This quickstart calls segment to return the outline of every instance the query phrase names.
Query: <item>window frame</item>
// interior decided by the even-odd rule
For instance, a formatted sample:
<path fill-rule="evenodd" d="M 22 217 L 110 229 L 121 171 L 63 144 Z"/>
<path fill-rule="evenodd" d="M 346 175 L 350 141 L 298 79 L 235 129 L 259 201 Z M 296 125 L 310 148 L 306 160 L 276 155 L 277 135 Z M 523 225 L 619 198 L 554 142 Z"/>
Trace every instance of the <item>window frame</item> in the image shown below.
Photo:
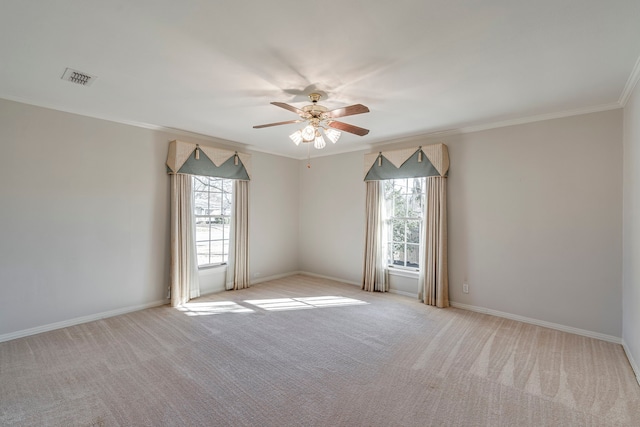
<path fill-rule="evenodd" d="M 409 180 L 420 180 L 421 184 L 421 191 L 419 194 L 422 199 L 421 205 L 422 209 L 418 216 L 408 216 L 409 210 L 408 196 L 412 194 L 407 191 L 399 195 L 405 199 L 404 216 L 395 216 L 396 204 L 396 196 L 390 198 L 386 186 L 384 187 L 383 196 L 385 205 L 384 222 L 385 232 L 387 237 L 386 246 L 386 258 L 385 263 L 389 269 L 395 269 L 396 271 L 413 272 L 419 272 L 421 268 L 420 262 L 420 248 L 423 237 L 424 215 L 426 207 L 426 177 L 416 177 L 414 178 L 397 178 L 385 180 L 385 185 L 390 185 L 394 189 L 397 181 L 404 181 L 405 188 L 409 189 Z M 418 224 L 418 243 L 410 242 L 408 226 L 411 221 L 416 221 Z M 402 241 L 394 241 L 394 225 L 401 221 L 404 225 L 404 237 Z M 394 247 L 398 244 L 403 245 L 403 264 L 394 264 Z M 407 256 L 409 247 L 414 247 L 418 253 L 418 265 L 406 265 L 410 263 Z"/>
<path fill-rule="evenodd" d="M 196 253 L 196 260 L 199 271 L 200 270 L 224 266 L 228 264 L 231 235 L 230 227 L 233 198 L 233 179 L 206 176 L 202 175 L 193 175 L 192 193 L 193 197 Z M 211 261 L 212 255 L 212 247 L 213 242 L 222 242 L 222 253 L 217 255 L 222 257 L 222 262 L 210 262 L 204 264 L 200 264 L 199 244 L 207 242 L 208 250 L 207 254 L 209 261 Z M 200 193 L 207 194 L 207 205 L 206 210 L 209 213 L 197 213 L 200 208 L 197 202 L 198 198 L 196 193 Z M 203 222 L 208 225 L 208 239 L 198 239 L 198 226 Z M 222 239 L 212 239 L 211 228 L 213 224 L 221 224 Z M 217 213 L 213 213 L 217 209 L 212 208 L 211 199 L 211 194 L 219 194 L 220 198 L 220 206 Z M 207 181 L 206 186 L 207 190 L 196 190 L 197 180 Z M 220 191 L 211 191 L 212 186 L 211 181 L 220 181 L 219 187 Z M 228 200 L 228 206 L 224 207 L 226 196 Z M 229 188 L 227 192 L 226 187 Z"/>

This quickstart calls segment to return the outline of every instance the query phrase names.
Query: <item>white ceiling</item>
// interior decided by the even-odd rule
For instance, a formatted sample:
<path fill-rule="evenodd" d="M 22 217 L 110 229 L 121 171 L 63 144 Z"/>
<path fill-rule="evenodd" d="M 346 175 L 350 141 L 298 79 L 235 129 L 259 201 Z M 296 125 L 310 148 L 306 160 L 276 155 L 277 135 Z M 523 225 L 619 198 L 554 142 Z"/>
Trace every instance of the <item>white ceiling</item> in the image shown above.
<path fill-rule="evenodd" d="M 329 95 L 321 104 L 333 108 L 359 103 L 369 106 L 371 113 L 346 117 L 342 121 L 372 130 L 366 137 L 344 134 L 340 141 L 314 154 L 330 154 L 367 148 L 374 144 L 438 131 L 478 128 L 500 122 L 513 123 L 535 117 L 551 117 L 620 107 L 637 72 L 636 62 L 640 53 L 640 0 L 418 0 L 232 1 L 182 0 L 64 0 L 50 1 L 0 0 L 0 97 L 114 121 L 178 129 L 244 144 L 252 149 L 298 158 L 306 157 L 306 148 L 296 146 L 286 137 L 300 126 L 292 125 L 253 130 L 252 125 L 296 119 L 296 114 L 268 104 L 273 100 L 303 106 L 313 88 Z M 99 77 L 91 87 L 84 87 L 60 80 L 67 66 Z"/>

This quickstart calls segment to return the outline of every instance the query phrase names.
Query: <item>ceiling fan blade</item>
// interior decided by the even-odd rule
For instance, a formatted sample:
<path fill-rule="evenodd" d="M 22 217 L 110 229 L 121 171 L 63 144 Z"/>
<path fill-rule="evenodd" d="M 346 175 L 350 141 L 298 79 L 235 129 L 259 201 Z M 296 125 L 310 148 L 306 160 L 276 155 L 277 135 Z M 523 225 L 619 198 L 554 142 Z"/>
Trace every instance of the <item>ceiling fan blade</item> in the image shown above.
<path fill-rule="evenodd" d="M 285 103 L 279 102 L 271 102 L 271 104 L 285 109 L 293 112 L 301 116 L 304 115 L 304 111 L 301 110 L 291 105 Z"/>
<path fill-rule="evenodd" d="M 338 121 L 329 121 L 328 126 L 336 129 L 361 136 L 367 135 L 369 132 L 369 130 L 345 123 Z"/>
<path fill-rule="evenodd" d="M 260 125 L 253 126 L 254 129 L 258 129 L 268 127 L 282 125 L 295 123 L 299 123 L 304 121 L 305 120 L 301 120 L 297 119 L 299 120 L 292 120 L 281 122 L 272 123 Z"/>
<path fill-rule="evenodd" d="M 366 113 L 370 111 L 367 107 L 361 104 L 357 104 L 349 106 L 332 110 L 325 113 L 328 118 L 335 118 L 353 115 L 359 114 Z"/>

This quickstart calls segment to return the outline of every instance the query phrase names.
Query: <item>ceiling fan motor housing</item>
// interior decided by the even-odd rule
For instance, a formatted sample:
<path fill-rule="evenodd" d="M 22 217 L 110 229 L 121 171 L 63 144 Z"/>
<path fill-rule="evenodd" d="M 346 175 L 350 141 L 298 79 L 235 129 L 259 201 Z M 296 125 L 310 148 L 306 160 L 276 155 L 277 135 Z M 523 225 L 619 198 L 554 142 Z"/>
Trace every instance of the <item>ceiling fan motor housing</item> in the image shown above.
<path fill-rule="evenodd" d="M 309 93 L 309 98 L 314 104 L 318 102 L 321 98 L 323 96 L 318 93 L 311 93 L 310 95 Z"/>
<path fill-rule="evenodd" d="M 307 105 L 303 107 L 302 106 L 302 110 L 310 116 L 310 118 L 321 118 L 322 114 L 328 111 L 329 110 L 325 107 L 321 105 L 317 104 L 313 104 L 311 105 Z"/>

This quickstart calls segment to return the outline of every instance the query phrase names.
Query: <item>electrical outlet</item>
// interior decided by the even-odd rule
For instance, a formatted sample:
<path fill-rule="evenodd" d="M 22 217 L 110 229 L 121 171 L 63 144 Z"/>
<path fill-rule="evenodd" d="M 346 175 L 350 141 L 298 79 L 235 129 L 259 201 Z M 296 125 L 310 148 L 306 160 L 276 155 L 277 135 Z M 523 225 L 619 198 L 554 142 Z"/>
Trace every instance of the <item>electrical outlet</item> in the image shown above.
<path fill-rule="evenodd" d="M 465 293 L 469 293 L 469 285 L 466 283 L 464 283 L 463 286 L 463 292 Z"/>

